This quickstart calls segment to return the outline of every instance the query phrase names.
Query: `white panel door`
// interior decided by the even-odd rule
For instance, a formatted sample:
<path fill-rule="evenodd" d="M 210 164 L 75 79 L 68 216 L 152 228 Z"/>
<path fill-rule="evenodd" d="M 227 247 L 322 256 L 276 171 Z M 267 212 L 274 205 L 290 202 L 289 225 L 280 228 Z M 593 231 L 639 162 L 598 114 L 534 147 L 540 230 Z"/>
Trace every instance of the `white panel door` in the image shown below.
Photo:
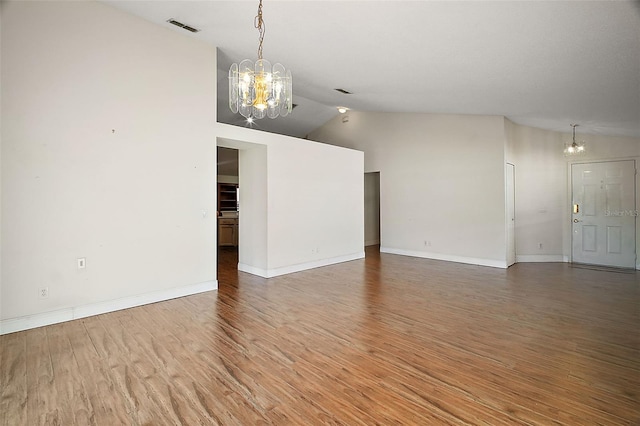
<path fill-rule="evenodd" d="M 637 211 L 635 205 L 635 160 L 573 164 L 572 167 L 572 194 L 573 198 L 572 215 L 572 262 L 630 268 L 635 268 L 636 263 L 635 242 L 635 231 Z"/>

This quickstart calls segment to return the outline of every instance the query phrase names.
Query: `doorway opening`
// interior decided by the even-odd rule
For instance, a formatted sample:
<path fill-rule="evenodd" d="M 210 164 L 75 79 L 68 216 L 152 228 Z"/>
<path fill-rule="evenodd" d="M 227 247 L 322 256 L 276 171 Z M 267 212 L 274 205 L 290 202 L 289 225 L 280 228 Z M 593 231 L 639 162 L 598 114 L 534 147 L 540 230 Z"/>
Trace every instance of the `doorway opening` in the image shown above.
<path fill-rule="evenodd" d="M 365 173 L 364 180 L 364 239 L 364 246 L 379 245 L 380 243 L 380 172 L 371 172 Z"/>
<path fill-rule="evenodd" d="M 236 255 L 230 260 L 234 262 L 234 270 L 237 275 L 237 270 L 256 274 L 267 269 L 267 151 L 266 145 L 239 140 L 222 138 L 217 138 L 216 143 L 217 147 L 231 149 L 237 157 L 237 204 L 238 208 L 235 213 L 237 221 L 237 231 L 235 235 L 237 239 L 237 244 L 234 251 Z M 218 274 L 219 285 L 223 285 L 222 276 Z M 217 255 L 219 260 L 221 253 L 220 246 L 218 245 Z"/>
<path fill-rule="evenodd" d="M 219 273 L 221 269 L 237 269 L 239 242 L 239 153 L 237 149 L 218 146 L 217 151 L 217 256 L 218 260 L 217 269 Z"/>

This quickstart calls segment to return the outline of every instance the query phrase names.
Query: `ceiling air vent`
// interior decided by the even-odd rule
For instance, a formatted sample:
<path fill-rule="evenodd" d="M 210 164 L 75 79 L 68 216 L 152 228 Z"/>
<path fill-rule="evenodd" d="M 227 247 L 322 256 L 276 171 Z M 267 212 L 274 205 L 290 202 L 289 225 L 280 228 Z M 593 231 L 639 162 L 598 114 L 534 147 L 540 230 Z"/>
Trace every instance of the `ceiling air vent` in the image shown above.
<path fill-rule="evenodd" d="M 352 92 L 350 92 L 344 89 L 339 88 L 335 88 L 337 89 L 333 89 L 341 93 L 346 94 L 352 94 Z"/>
<path fill-rule="evenodd" d="M 174 25 L 184 29 L 193 33 L 199 32 L 200 30 L 190 26 L 182 23 L 173 19 L 168 19 L 167 22 Z"/>

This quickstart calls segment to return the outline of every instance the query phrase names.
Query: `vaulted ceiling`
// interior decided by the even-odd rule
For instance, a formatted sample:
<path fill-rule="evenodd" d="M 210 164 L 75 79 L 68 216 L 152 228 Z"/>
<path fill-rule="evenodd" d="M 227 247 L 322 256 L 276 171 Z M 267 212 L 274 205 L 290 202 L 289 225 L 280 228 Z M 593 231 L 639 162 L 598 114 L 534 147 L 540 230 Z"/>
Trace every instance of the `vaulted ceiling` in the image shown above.
<path fill-rule="evenodd" d="M 266 26 L 264 57 L 273 63 L 280 62 L 293 72 L 294 102 L 297 106 L 290 117 L 258 120 L 256 127 L 268 131 L 302 137 L 337 115 L 337 105 L 363 111 L 503 115 L 516 123 L 570 133 L 570 124 L 578 123 L 578 132 L 640 137 L 640 2 L 636 1 L 359 1 L 263 0 L 263 15 Z M 109 1 L 103 2 L 218 48 L 218 121 L 247 126 L 241 115 L 232 115 L 227 106 L 227 70 L 232 62 L 257 58 L 258 34 L 254 24 L 258 1 Z M 171 17 L 201 31 L 193 34 L 166 22 Z M 338 87 L 353 94 L 339 93 Z"/>

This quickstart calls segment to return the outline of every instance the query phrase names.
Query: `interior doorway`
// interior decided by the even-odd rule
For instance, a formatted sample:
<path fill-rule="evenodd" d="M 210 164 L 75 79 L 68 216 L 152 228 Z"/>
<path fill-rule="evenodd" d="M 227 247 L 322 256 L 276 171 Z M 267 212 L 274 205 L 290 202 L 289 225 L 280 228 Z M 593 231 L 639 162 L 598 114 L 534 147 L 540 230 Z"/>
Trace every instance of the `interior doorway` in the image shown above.
<path fill-rule="evenodd" d="M 572 262 L 626 268 L 636 268 L 636 215 L 635 160 L 601 162 L 572 164 L 571 169 L 572 201 Z"/>
<path fill-rule="evenodd" d="M 229 268 L 231 264 L 235 264 L 233 269 L 237 269 L 237 262 L 239 246 L 239 175 L 239 151 L 236 149 L 217 146 L 217 245 L 218 271 L 223 267 Z"/>
<path fill-rule="evenodd" d="M 239 188 L 238 192 L 237 233 L 238 240 L 237 247 L 234 247 L 236 255 L 234 259 L 236 268 L 241 271 L 263 276 L 268 267 L 267 260 L 267 228 L 268 224 L 267 205 L 267 145 L 259 144 L 235 139 L 217 138 L 216 143 L 218 148 L 228 148 L 237 153 L 238 173 L 237 184 Z"/>
<path fill-rule="evenodd" d="M 380 245 L 380 172 L 372 172 L 368 173 L 365 173 L 364 180 L 364 235 L 365 239 L 364 244 L 365 246 L 376 245 Z"/>

